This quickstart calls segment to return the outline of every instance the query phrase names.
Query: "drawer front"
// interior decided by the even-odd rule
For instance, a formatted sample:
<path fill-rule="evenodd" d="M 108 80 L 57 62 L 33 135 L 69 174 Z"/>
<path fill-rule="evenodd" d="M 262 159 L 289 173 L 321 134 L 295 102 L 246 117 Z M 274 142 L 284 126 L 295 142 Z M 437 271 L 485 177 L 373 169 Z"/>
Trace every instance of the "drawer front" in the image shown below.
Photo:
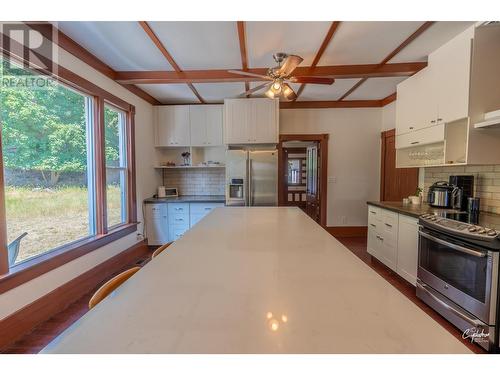
<path fill-rule="evenodd" d="M 187 213 L 185 214 L 170 214 L 168 218 L 169 224 L 172 225 L 189 226 L 189 214 Z"/>
<path fill-rule="evenodd" d="M 207 214 L 217 207 L 224 207 L 224 203 L 191 203 L 190 206 L 190 211 L 191 215 L 194 214 L 203 214 L 203 215 Z"/>
<path fill-rule="evenodd" d="M 380 211 L 381 211 L 380 208 L 373 206 L 368 206 L 368 222 L 371 223 L 375 223 L 381 220 L 380 217 L 381 216 Z"/>
<path fill-rule="evenodd" d="M 170 225 L 169 228 L 169 240 L 171 241 L 175 241 L 181 238 L 185 233 L 185 232 L 189 230 L 189 226 L 183 225 Z"/>
<path fill-rule="evenodd" d="M 386 242 L 397 243 L 399 214 L 393 212 L 384 210 L 382 217 L 382 223 L 381 233 L 384 238 Z"/>
<path fill-rule="evenodd" d="M 189 214 L 189 203 L 168 203 L 168 212 L 169 216 L 173 214 Z"/>
<path fill-rule="evenodd" d="M 149 211 L 150 211 L 151 218 L 155 219 L 159 219 L 163 217 L 162 216 L 166 215 L 166 208 L 164 204 L 149 204 L 146 206 Z"/>

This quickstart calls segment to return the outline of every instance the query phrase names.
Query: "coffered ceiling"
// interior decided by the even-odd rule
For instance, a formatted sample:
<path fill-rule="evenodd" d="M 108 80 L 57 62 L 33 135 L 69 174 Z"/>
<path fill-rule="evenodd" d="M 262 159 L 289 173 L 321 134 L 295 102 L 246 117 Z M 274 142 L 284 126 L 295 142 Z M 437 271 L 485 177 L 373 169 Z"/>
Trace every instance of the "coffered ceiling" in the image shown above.
<path fill-rule="evenodd" d="M 240 22 L 240 33 L 236 22 L 170 22 L 59 22 L 56 26 L 64 33 L 116 72 L 118 81 L 125 84 L 134 84 L 162 104 L 179 103 L 222 102 L 224 98 L 235 98 L 245 91 L 245 86 L 254 87 L 263 82 L 247 82 L 246 78 L 226 74 L 228 69 L 242 69 L 246 63 L 248 69 L 267 68 L 276 65 L 272 57 L 273 53 L 281 51 L 302 56 L 304 60 L 300 67 L 316 66 L 326 68 L 328 74 L 308 72 L 317 75 L 329 75 L 336 78 L 333 85 L 293 84 L 293 90 L 301 92 L 296 102 L 334 102 L 334 106 L 343 101 L 380 101 L 394 94 L 398 83 L 425 66 L 428 54 L 472 24 L 473 22 L 288 22 Z M 392 65 L 390 73 L 379 73 L 383 64 L 422 63 L 410 66 Z M 180 77 L 192 77 L 194 72 L 204 79 L 180 79 Z M 164 77 L 167 73 L 173 79 L 151 79 L 152 75 Z M 348 73 L 339 75 L 331 73 L 341 68 Z M 359 67 L 352 66 L 367 65 L 361 73 Z M 136 77 L 146 78 L 139 81 Z"/>

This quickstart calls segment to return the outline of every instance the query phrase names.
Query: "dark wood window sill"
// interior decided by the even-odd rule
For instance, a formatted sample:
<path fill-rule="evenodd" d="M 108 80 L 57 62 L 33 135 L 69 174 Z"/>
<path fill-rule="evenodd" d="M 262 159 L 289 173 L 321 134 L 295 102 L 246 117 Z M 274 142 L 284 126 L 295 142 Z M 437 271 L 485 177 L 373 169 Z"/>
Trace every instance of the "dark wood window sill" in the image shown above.
<path fill-rule="evenodd" d="M 98 249 L 108 244 L 136 231 L 137 229 L 137 223 L 125 224 L 115 228 L 107 234 L 90 237 L 53 250 L 13 266 L 8 273 L 0 276 L 0 294 L 5 292 L 29 281 L 71 261 Z"/>

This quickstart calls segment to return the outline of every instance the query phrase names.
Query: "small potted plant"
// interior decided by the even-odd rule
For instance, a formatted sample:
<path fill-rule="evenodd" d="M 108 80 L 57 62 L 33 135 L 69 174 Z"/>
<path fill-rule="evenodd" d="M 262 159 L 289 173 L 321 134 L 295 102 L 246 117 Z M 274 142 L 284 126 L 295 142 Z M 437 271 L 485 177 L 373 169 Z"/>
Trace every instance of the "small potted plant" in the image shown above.
<path fill-rule="evenodd" d="M 188 151 L 184 152 L 181 155 L 183 159 L 183 165 L 185 166 L 189 166 L 190 164 L 190 152 L 186 152 Z"/>
<path fill-rule="evenodd" d="M 419 187 L 417 187 L 414 195 L 408 197 L 410 200 L 411 204 L 413 204 L 418 205 L 422 203 L 422 192 L 423 190 Z"/>

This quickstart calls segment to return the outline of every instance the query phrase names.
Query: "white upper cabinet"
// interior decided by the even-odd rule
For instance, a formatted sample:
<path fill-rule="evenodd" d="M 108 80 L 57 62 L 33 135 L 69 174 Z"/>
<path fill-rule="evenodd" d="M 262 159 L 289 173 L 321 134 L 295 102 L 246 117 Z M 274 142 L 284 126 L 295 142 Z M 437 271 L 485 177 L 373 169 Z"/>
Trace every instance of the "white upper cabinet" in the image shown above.
<path fill-rule="evenodd" d="M 166 146 L 171 147 L 190 146 L 190 110 L 189 106 L 159 106 L 157 112 L 156 146 Z"/>
<path fill-rule="evenodd" d="M 397 88 L 396 117 L 396 135 L 403 134 L 420 129 L 445 123 L 449 123 L 469 116 L 469 88 L 471 67 L 472 41 L 474 34 L 474 27 L 465 31 L 429 55 L 428 66 L 413 76 L 400 83 Z"/>
<path fill-rule="evenodd" d="M 172 106 L 161 106 L 157 107 L 156 146 L 163 147 L 184 147 L 195 146 L 199 147 L 223 145 L 223 139 L 222 135 L 223 129 L 223 105 L 174 105 Z"/>
<path fill-rule="evenodd" d="M 222 135 L 223 131 L 223 105 L 194 105 L 190 107 L 190 122 L 191 142 L 191 146 L 218 146 L 223 144 L 223 139 Z"/>
<path fill-rule="evenodd" d="M 258 98 L 251 98 L 247 99 L 226 99 L 224 105 L 224 144 L 274 144 L 278 143 L 279 105 L 279 101 L 275 100 Z"/>

